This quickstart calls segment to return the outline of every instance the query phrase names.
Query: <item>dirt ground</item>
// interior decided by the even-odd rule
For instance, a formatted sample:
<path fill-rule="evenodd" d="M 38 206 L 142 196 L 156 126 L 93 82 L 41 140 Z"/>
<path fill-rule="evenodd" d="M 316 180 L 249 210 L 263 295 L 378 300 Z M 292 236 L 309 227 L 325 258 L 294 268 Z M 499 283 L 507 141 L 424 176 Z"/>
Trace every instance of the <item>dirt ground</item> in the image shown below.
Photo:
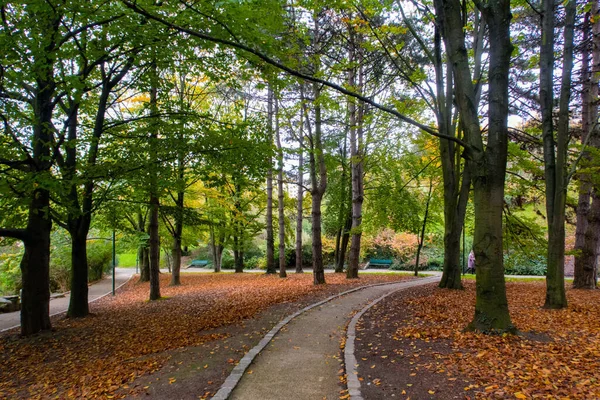
<path fill-rule="evenodd" d="M 121 389 L 117 394 L 127 394 L 130 399 L 140 398 L 207 399 L 214 395 L 236 364 L 248 350 L 255 346 L 269 330 L 285 317 L 309 305 L 356 286 L 355 281 L 353 284 L 332 286 L 323 291 L 304 296 L 300 301 L 274 305 L 250 319 L 210 331 L 202 334 L 220 334 L 225 336 L 223 340 L 214 341 L 195 347 L 187 347 L 165 352 L 160 355 L 168 360 L 159 370 L 149 375 L 142 376 Z M 373 276 L 373 281 L 378 280 Z"/>
<path fill-rule="evenodd" d="M 433 292 L 435 284 L 404 290 L 391 295 L 377 304 L 364 314 L 358 326 L 355 353 L 359 365 L 358 369 L 359 375 L 362 379 L 361 388 L 364 398 L 369 400 L 382 399 L 470 399 L 469 394 L 465 394 L 464 388 L 473 383 L 466 377 L 462 376 L 456 371 L 449 372 L 446 367 L 437 363 L 441 356 L 452 352 L 450 340 L 423 340 L 413 337 L 400 337 L 396 335 L 398 329 L 408 325 L 415 313 L 403 303 L 407 299 L 427 295 Z"/>

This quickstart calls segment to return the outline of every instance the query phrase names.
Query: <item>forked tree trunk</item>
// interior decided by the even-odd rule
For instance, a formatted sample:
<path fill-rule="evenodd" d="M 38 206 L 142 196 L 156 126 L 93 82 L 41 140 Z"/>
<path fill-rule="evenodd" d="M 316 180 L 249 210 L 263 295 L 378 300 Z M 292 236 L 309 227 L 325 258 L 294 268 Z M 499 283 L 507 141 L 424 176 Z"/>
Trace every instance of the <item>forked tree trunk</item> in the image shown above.
<path fill-rule="evenodd" d="M 461 163 L 460 154 L 455 143 L 445 139 L 440 139 L 440 155 L 442 167 L 444 206 L 444 260 L 442 277 L 439 284 L 439 288 L 456 289 L 462 289 L 460 257 L 460 239 L 463 227 L 471 182 L 468 167 L 465 162 L 464 166 L 461 170 Z M 452 66 L 450 62 L 446 61 L 445 76 L 446 84 L 444 89 L 444 65 L 442 57 L 441 34 L 441 25 L 438 20 L 434 33 L 435 65 L 437 94 L 436 101 L 438 129 L 440 133 L 450 136 L 456 136 L 456 128 L 452 122 L 453 85 Z M 477 35 L 478 42 L 473 48 L 480 49 L 483 35 Z M 479 77 L 476 67 L 473 75 L 478 79 Z M 479 23 L 479 31 L 484 32 L 484 27 Z M 476 61 L 480 52 L 475 53 Z M 480 64 L 476 62 L 475 66 Z"/>
<path fill-rule="evenodd" d="M 474 87 L 466 49 L 461 11 L 462 7 L 459 0 L 435 0 L 435 9 L 441 23 L 448 56 L 452 63 L 455 80 L 456 100 L 462 118 L 468 146 L 465 150 L 465 155 L 471 159 L 470 169 L 473 180 L 475 218 L 474 249 L 476 260 L 476 295 L 475 316 L 468 328 L 484 332 L 515 332 L 509 314 L 504 277 L 502 231 L 502 216 L 504 197 L 504 186 L 508 141 L 507 123 L 508 111 L 508 82 L 510 59 L 512 48 L 509 31 L 511 17 L 509 0 L 500 0 L 483 4 L 481 10 L 488 25 L 490 34 L 489 57 L 489 124 L 486 147 L 484 147 L 476 104 L 476 91 Z"/>
<path fill-rule="evenodd" d="M 542 21 L 542 41 L 540 59 L 540 92 L 542 111 L 542 121 L 544 148 L 544 158 L 546 181 L 546 202 L 548 225 L 548 238 L 546 285 L 546 296 L 544 308 L 559 309 L 567 307 L 567 302 L 564 278 L 565 238 L 565 209 L 567 190 L 567 150 L 569 138 L 569 106 L 571 86 L 571 75 L 573 64 L 573 41 L 576 6 L 574 2 L 566 2 L 565 7 L 565 19 L 562 73 L 559 116 L 555 144 L 552 113 L 553 98 L 554 38 L 554 1 L 544 0 L 543 5 L 544 11 Z"/>

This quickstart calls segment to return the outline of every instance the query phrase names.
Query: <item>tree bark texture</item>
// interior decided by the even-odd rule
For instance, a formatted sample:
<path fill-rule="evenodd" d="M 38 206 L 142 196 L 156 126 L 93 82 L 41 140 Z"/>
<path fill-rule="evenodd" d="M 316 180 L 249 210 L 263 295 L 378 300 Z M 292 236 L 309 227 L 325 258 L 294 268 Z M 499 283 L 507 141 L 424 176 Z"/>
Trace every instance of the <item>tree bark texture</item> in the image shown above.
<path fill-rule="evenodd" d="M 303 213 L 304 177 L 304 161 L 303 157 L 304 153 L 304 131 L 303 122 L 304 112 L 301 110 L 300 117 L 300 123 L 298 139 L 299 143 L 298 179 L 298 192 L 297 205 L 296 228 L 296 241 L 295 250 L 296 254 L 295 269 L 295 273 L 303 273 L 302 256 Z"/>
<path fill-rule="evenodd" d="M 588 174 L 580 174 L 580 189 L 577 213 L 576 243 L 575 272 L 573 287 L 583 289 L 595 289 L 597 285 L 597 261 L 599 240 L 600 196 L 600 191 L 594 187 Z M 590 147 L 600 148 L 599 130 L 597 125 L 598 111 L 598 104 L 593 100 L 598 98 L 598 73 L 600 73 L 600 19 L 598 2 L 592 2 L 591 14 L 586 14 L 584 24 L 584 43 L 589 40 L 590 20 L 593 20 L 592 29 L 592 66 L 590 72 L 589 60 L 590 56 L 586 46 L 584 48 L 582 66 L 582 79 L 584 88 L 582 96 L 582 127 L 583 131 L 582 142 L 588 140 L 586 135 L 591 135 L 589 142 Z M 589 163 L 591 157 L 583 157 L 584 165 Z"/>
<path fill-rule="evenodd" d="M 465 163 L 461 169 L 461 161 L 459 152 L 455 143 L 445 139 L 440 139 L 440 155 L 442 167 L 444 208 L 444 260 L 442 277 L 439 284 L 439 288 L 462 289 L 460 257 L 460 240 L 465 218 L 471 181 L 469 171 Z M 444 64 L 442 60 L 441 31 L 441 24 L 438 17 L 434 37 L 436 84 L 437 91 L 436 102 L 436 115 L 439 132 L 451 137 L 456 134 L 456 129 L 452 122 L 453 80 L 452 75 L 452 66 L 450 62 L 446 62 L 446 84 L 444 88 Z M 482 37 L 476 36 L 480 39 L 474 48 L 481 50 Z M 477 66 L 481 64 L 476 61 L 474 76 L 480 76 Z M 475 61 L 479 59 L 480 50 L 475 53 Z M 483 32 L 485 27 L 479 26 L 479 31 Z M 479 98 L 476 92 L 476 103 Z"/>
<path fill-rule="evenodd" d="M 150 291 L 149 299 L 152 301 L 160 298 L 160 285 L 159 281 L 160 267 L 160 249 L 159 226 L 159 207 L 158 184 L 157 157 L 158 145 L 158 121 L 154 120 L 158 118 L 157 87 L 158 75 L 155 61 L 152 67 L 152 84 L 150 98 L 151 117 L 153 118 L 150 129 L 150 165 L 149 200 L 149 257 L 150 265 L 149 269 Z"/>
<path fill-rule="evenodd" d="M 469 146 L 465 150 L 465 155 L 471 159 L 470 168 L 473 181 L 475 218 L 474 249 L 476 260 L 476 302 L 474 320 L 469 324 L 469 329 L 490 333 L 515 331 L 509 314 L 504 277 L 502 227 L 502 218 L 508 138 L 507 126 L 508 108 L 508 79 L 512 45 L 510 40 L 509 29 L 511 17 L 509 0 L 501 0 L 480 4 L 480 9 L 489 28 L 490 39 L 489 58 L 489 120 L 487 142 L 485 151 L 476 108 L 476 92 L 470 71 L 464 35 L 460 0 L 435 0 L 436 13 L 440 18 L 444 40 L 448 54 L 453 66 L 457 103 L 461 116 L 466 139 Z"/>
<path fill-rule="evenodd" d="M 270 165 L 267 175 L 267 194 L 266 217 L 266 237 L 267 235 L 266 244 L 267 247 L 266 252 L 266 274 L 275 274 L 276 270 L 274 258 L 274 240 L 273 217 L 273 175 L 272 160 L 270 160 Z M 268 126 L 270 137 L 270 143 L 273 143 L 273 128 L 274 112 L 273 108 L 274 94 L 271 86 L 269 83 L 268 98 Z"/>
<path fill-rule="evenodd" d="M 429 189 L 428 194 L 422 226 L 416 255 L 414 275 L 416 278 L 418 275 L 418 271 L 420 260 L 420 256 L 423 245 L 428 219 L 430 200 L 431 200 L 433 188 L 433 181 L 434 180 L 430 179 Z"/>
<path fill-rule="evenodd" d="M 312 218 L 312 240 L 313 278 L 314 284 L 324 284 L 325 280 L 322 249 L 321 224 L 321 205 L 323 196 L 327 186 L 327 175 L 322 140 L 322 126 L 321 107 L 318 101 L 320 94 L 320 89 L 319 85 L 313 84 L 313 92 L 315 101 L 314 106 L 315 123 L 313 133 L 308 116 L 306 114 L 307 128 L 310 138 L 310 150 L 309 157 L 311 184 L 311 188 L 312 208 L 311 212 Z"/>
<path fill-rule="evenodd" d="M 286 267 L 285 246 L 285 226 L 284 203 L 283 171 L 283 149 L 281 143 L 279 124 L 279 106 L 277 96 L 274 100 L 275 110 L 275 129 L 278 158 L 278 222 L 279 230 L 278 234 L 279 244 L 278 248 L 279 252 L 279 276 L 283 278 L 287 277 Z"/>
<path fill-rule="evenodd" d="M 360 259 L 360 250 L 362 223 L 362 208 L 364 196 L 363 173 L 363 158 L 364 154 L 363 135 L 363 124 L 364 104 L 361 103 L 357 106 L 355 98 L 350 98 L 349 103 L 350 137 L 351 169 L 352 217 L 350 250 L 348 260 L 347 279 L 357 279 Z M 362 67 L 351 65 L 348 74 L 348 85 L 352 88 L 356 88 L 357 93 L 362 93 L 363 85 L 363 80 Z M 349 27 L 349 33 L 350 41 L 349 60 L 351 64 L 357 62 L 360 64 L 362 61 L 359 52 L 358 37 L 353 27 Z M 358 82 L 356 80 L 358 72 Z"/>

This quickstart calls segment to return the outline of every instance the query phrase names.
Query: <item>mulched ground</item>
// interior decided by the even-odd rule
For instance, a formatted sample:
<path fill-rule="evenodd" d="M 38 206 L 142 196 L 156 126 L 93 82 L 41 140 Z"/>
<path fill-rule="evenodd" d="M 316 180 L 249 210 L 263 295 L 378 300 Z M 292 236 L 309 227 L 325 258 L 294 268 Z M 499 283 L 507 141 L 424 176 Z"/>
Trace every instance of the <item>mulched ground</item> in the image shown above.
<path fill-rule="evenodd" d="M 545 287 L 544 282 L 508 283 L 507 290 L 512 321 L 520 330 L 520 335 L 493 336 L 464 332 L 474 313 L 475 282 L 466 282 L 464 291 L 452 291 L 439 289 L 432 285 L 399 292 L 390 296 L 365 313 L 357 332 L 356 354 L 365 399 L 507 399 L 600 399 L 600 291 L 567 290 L 569 308 L 564 310 L 545 310 L 540 307 L 544 303 Z"/>
<path fill-rule="evenodd" d="M 148 303 L 149 284 L 128 283 L 115 298 L 107 297 L 91 305 L 92 317 L 73 320 L 60 317 L 53 320 L 54 331 L 20 339 L 16 332 L 0 335 L 0 398 L 121 398 L 129 396 L 153 396 L 157 398 L 206 398 L 213 394 L 246 350 L 253 346 L 284 316 L 318 300 L 359 285 L 408 279 L 397 275 L 362 276 L 360 280 L 349 281 L 341 274 L 327 274 L 327 285 L 313 286 L 311 274 L 298 275 L 292 274 L 286 279 L 260 274 L 183 274 L 181 287 L 168 287 L 170 275 L 161 275 L 161 291 L 165 299 Z"/>
<path fill-rule="evenodd" d="M 413 298 L 432 295 L 436 290 L 434 285 L 403 290 L 391 295 L 374 306 L 362 317 L 357 327 L 356 356 L 359 365 L 358 370 L 365 399 L 388 399 L 392 398 L 403 399 L 465 399 L 463 387 L 472 383 L 470 380 L 454 371 L 450 372 L 447 366 L 440 362 L 443 356 L 453 352 L 451 341 L 442 339 L 434 340 L 427 338 L 423 340 L 416 335 L 405 337 L 396 335 L 401 327 L 411 326 L 416 315 L 416 311 L 407 307 L 407 301 Z"/>

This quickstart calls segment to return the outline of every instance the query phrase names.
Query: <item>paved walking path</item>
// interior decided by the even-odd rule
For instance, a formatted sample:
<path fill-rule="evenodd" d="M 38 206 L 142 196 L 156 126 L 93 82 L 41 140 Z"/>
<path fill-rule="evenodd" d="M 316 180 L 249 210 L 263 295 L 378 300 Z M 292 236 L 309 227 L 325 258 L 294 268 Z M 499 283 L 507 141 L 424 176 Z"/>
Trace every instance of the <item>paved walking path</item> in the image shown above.
<path fill-rule="evenodd" d="M 329 400 L 338 399 L 340 390 L 338 373 L 341 367 L 340 352 L 340 343 L 345 334 L 345 327 L 352 317 L 352 313 L 360 310 L 377 298 L 394 291 L 438 281 L 440 277 L 436 276 L 417 280 L 368 287 L 337 298 L 305 312 L 295 318 L 281 329 L 250 365 L 228 399 L 293 400 Z M 227 398 L 226 393 L 221 392 L 215 398 Z M 250 353 L 257 351 L 253 349 Z"/>
<path fill-rule="evenodd" d="M 89 286 L 88 297 L 90 303 L 104 296 L 112 293 L 112 273 L 103 279 Z M 15 328 L 20 326 L 20 311 L 0 314 L 0 332 Z M 67 311 L 70 299 L 70 293 L 66 293 L 64 297 L 51 299 L 49 306 L 51 316 L 63 313 Z M 116 268 L 115 281 L 115 287 L 117 288 L 126 283 L 135 272 L 135 268 Z"/>

